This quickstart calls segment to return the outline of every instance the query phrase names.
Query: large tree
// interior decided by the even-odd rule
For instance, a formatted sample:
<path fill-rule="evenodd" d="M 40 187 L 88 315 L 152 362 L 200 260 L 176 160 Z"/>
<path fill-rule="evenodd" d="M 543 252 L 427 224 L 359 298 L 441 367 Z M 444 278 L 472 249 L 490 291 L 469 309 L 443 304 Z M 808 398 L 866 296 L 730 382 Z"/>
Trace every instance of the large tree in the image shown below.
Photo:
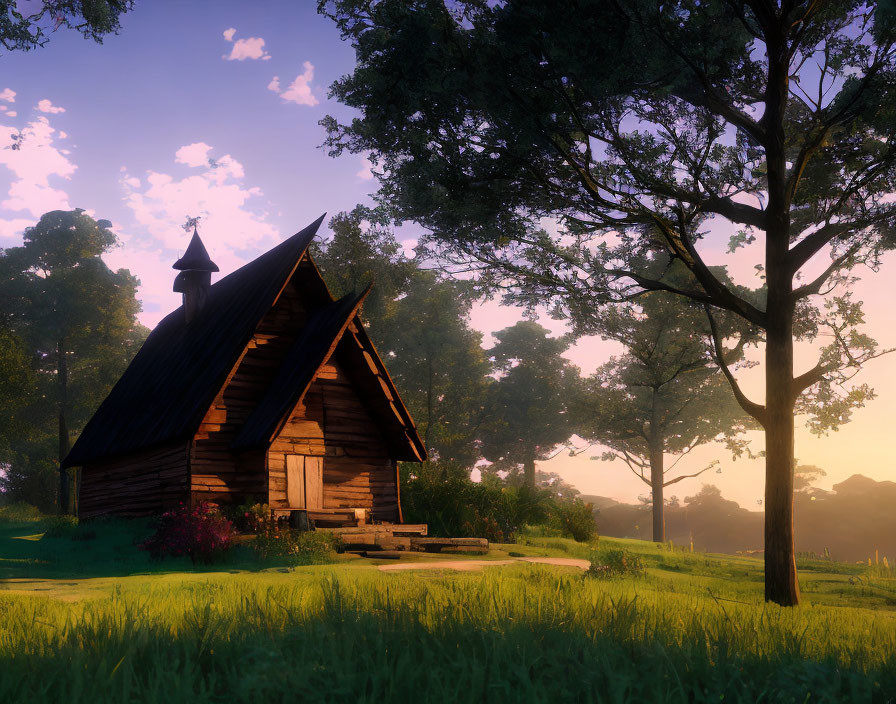
<path fill-rule="evenodd" d="M 145 329 L 135 321 L 141 306 L 136 298 L 137 280 L 126 270 L 111 271 L 100 257 L 118 242 L 107 220 L 95 220 L 80 209 L 72 211 L 52 211 L 42 216 L 37 224 L 25 229 L 23 246 L 0 250 L 0 308 L 5 316 L 4 323 L 22 340 L 38 378 L 35 398 L 22 400 L 23 405 L 30 405 L 31 424 L 45 428 L 48 414 L 54 416 L 57 447 L 55 458 L 59 464 L 59 508 L 63 513 L 71 509 L 71 481 L 61 462 L 68 453 L 73 436 L 86 422 L 126 366 L 145 336 Z"/>
<path fill-rule="evenodd" d="M 640 479 L 650 487 L 653 519 L 653 541 L 665 542 L 664 489 L 685 479 L 696 477 L 717 465 L 717 460 L 695 471 L 674 474 L 673 469 L 696 447 L 715 440 L 726 440 L 736 456 L 748 449 L 737 436 L 751 426 L 751 419 L 736 402 L 727 381 L 714 365 L 705 332 L 706 321 L 702 311 L 685 309 L 669 293 L 653 292 L 640 298 L 638 306 L 628 305 L 607 312 L 601 320 L 602 335 L 623 344 L 626 352 L 598 368 L 583 384 L 575 413 L 575 425 L 579 436 L 610 448 L 601 459 L 620 459 Z M 741 350 L 729 350 L 726 355 L 731 362 Z M 666 455 L 676 458 L 667 466 Z"/>
<path fill-rule="evenodd" d="M 78 31 L 86 38 L 102 43 L 104 35 L 118 32 L 120 28 L 120 16 L 133 8 L 134 0 L 41 0 L 37 2 L 16 0 L 0 0 L 0 44 L 7 50 L 29 50 L 45 45 L 49 40 L 49 36 L 61 27 Z"/>
<path fill-rule="evenodd" d="M 532 321 L 523 321 L 493 334 L 498 342 L 488 351 L 500 378 L 489 389 L 487 405 L 489 418 L 482 440 L 483 456 L 494 464 L 494 469 L 509 471 L 514 475 L 521 466 L 524 483 L 532 489 L 536 486 L 536 462 L 548 459 L 569 439 L 573 432 L 569 407 L 579 380 L 578 370 L 561 354 L 569 348 L 569 340 L 550 337 L 547 329 Z"/>
<path fill-rule="evenodd" d="M 588 310 L 598 317 L 604 304 L 663 289 L 705 306 L 711 325 L 722 310 L 737 315 L 763 332 L 765 399 L 750 399 L 726 365 L 721 365 L 742 408 L 765 430 L 765 598 L 788 606 L 799 603 L 792 523 L 795 414 L 816 411 L 811 428 L 822 433 L 842 422 L 871 395 L 867 386 L 848 387 L 848 378 L 879 351 L 873 340 L 857 330 L 862 308 L 849 294 L 850 271 L 860 263 L 875 267 L 893 238 L 894 203 L 887 196 L 896 186 L 894 7 L 892 2 L 789 0 L 627 0 L 511 0 L 497 4 L 478 0 L 322 0 L 320 5 L 356 49 L 357 68 L 332 86 L 332 96 L 362 113 L 347 126 L 325 118 L 331 152 L 364 151 L 378 167 L 382 195 L 398 219 L 413 219 L 430 229 L 447 254 L 480 265 L 481 273 L 522 301 L 551 303 L 560 314 Z M 729 232 L 733 248 L 745 245 L 765 279 L 761 298 L 751 301 L 718 278 L 707 264 L 707 233 Z M 643 266 L 660 249 L 686 266 L 691 280 L 679 287 L 664 282 L 661 270 Z M 821 331 L 830 335 L 812 369 L 794 369 L 794 341 L 816 339 Z M 545 217 L 560 223 L 556 235 L 538 229 Z M 713 335 L 721 358 L 721 335 Z"/>

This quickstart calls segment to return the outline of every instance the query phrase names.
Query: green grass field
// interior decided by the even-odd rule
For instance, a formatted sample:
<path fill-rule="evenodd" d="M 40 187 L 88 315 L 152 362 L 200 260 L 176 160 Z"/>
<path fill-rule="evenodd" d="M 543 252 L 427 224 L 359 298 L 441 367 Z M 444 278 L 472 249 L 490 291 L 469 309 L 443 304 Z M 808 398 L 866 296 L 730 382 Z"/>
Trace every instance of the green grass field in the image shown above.
<path fill-rule="evenodd" d="M 475 572 L 427 571 L 388 573 L 377 570 L 378 561 L 340 556 L 335 564 L 293 568 L 258 564 L 246 548 L 236 550 L 226 564 L 195 569 L 188 561 L 151 562 L 132 543 L 146 528 L 141 523 L 101 523 L 85 536 L 83 527 L 66 537 L 44 538 L 40 522 L 0 524 L 0 702 L 319 702 L 557 702 L 896 702 L 896 577 L 889 570 L 819 561 L 800 565 L 805 604 L 796 610 L 763 604 L 761 563 L 755 559 L 690 553 L 642 542 L 601 539 L 600 546 L 621 546 L 639 555 L 648 567 L 645 578 L 588 578 L 576 569 L 522 563 Z M 529 538 L 528 544 L 497 546 L 488 557 L 505 558 L 510 554 L 586 557 L 594 547 L 556 538 Z"/>

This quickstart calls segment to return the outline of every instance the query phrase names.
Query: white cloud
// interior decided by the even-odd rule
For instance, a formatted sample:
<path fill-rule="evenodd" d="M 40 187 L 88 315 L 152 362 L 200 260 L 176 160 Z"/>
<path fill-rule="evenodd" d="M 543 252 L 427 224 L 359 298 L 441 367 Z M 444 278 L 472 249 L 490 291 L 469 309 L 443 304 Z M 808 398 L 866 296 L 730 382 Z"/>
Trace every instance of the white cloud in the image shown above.
<path fill-rule="evenodd" d="M 17 144 L 17 149 L 8 148 L 0 149 L 0 164 L 12 172 L 13 179 L 7 193 L 8 198 L 0 202 L 0 208 L 13 211 L 24 211 L 36 217 L 47 211 L 55 209 L 71 209 L 66 191 L 51 186 L 50 178 L 69 179 L 77 168 L 54 144 L 55 130 L 46 117 L 41 116 L 30 122 L 20 131 L 10 127 L 0 126 L 0 144 L 8 145 Z"/>
<path fill-rule="evenodd" d="M 11 103 L 15 101 L 16 92 L 6 87 L 0 94 L 0 100 Z"/>
<path fill-rule="evenodd" d="M 208 155 L 212 148 L 211 146 L 203 142 L 197 142 L 180 148 L 175 154 L 175 162 L 185 164 L 192 167 L 197 167 L 207 165 L 209 157 Z"/>
<path fill-rule="evenodd" d="M 35 224 L 35 220 L 31 219 L 17 218 L 6 220 L 0 218 L 0 243 L 6 243 L 7 246 L 17 246 L 21 244 L 21 239 L 24 229 Z"/>
<path fill-rule="evenodd" d="M 58 138 L 61 139 L 65 139 L 68 137 L 67 133 L 63 131 L 59 131 L 58 134 Z"/>
<path fill-rule="evenodd" d="M 179 148 L 175 154 L 175 162 L 191 167 L 190 173 L 182 179 L 170 174 L 150 171 L 141 179 L 125 171 L 120 178 L 125 191 L 125 203 L 133 213 L 137 226 L 132 234 L 122 238 L 125 246 L 115 255 L 141 279 L 141 296 L 147 311 L 140 318 L 146 324 L 154 324 L 165 314 L 179 304 L 179 296 L 171 292 L 173 277 L 171 265 L 183 252 L 190 236 L 181 228 L 187 216 L 201 216 L 200 233 L 213 261 L 220 267 L 222 275 L 230 272 L 279 240 L 279 233 L 267 220 L 267 215 L 262 208 L 262 189 L 244 184 L 245 171 L 241 163 L 230 154 L 214 158 L 214 149 L 203 141 Z"/>
<path fill-rule="evenodd" d="M 66 111 L 64 107 L 54 106 L 51 101 L 47 99 L 44 99 L 39 101 L 36 107 L 39 112 L 56 114 L 57 113 L 62 113 Z"/>
<path fill-rule="evenodd" d="M 4 105 L 0 105 L 0 112 L 6 112 L 8 109 L 8 107 Z"/>
<path fill-rule="evenodd" d="M 17 116 L 17 112 L 15 111 L 9 111 L 5 114 L 9 117 L 15 117 Z"/>
<path fill-rule="evenodd" d="M 362 167 L 356 174 L 357 178 L 361 180 L 368 181 L 373 179 L 374 177 L 372 170 L 372 165 L 369 159 L 365 157 L 362 161 Z"/>
<path fill-rule="evenodd" d="M 309 61 L 303 63 L 304 72 L 298 75 L 285 91 L 280 92 L 279 78 L 275 76 L 268 86 L 268 89 L 278 93 L 285 102 L 292 102 L 300 105 L 313 106 L 317 105 L 319 101 L 313 94 L 311 90 L 311 82 L 314 76 L 314 66 Z"/>
<path fill-rule="evenodd" d="M 268 60 L 272 57 L 264 50 L 265 40 L 259 37 L 250 37 L 248 38 L 236 40 L 231 49 L 230 53 L 223 56 L 224 60 Z M 229 28 L 223 34 L 226 41 L 232 42 L 236 32 L 236 28 Z"/>

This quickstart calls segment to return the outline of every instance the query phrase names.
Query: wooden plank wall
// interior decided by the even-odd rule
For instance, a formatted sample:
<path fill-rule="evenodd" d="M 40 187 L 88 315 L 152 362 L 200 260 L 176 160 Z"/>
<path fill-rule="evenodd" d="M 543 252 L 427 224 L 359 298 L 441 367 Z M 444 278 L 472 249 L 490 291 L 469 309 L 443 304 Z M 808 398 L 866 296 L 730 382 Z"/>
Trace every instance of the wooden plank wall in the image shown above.
<path fill-rule="evenodd" d="M 234 455 L 229 446 L 241 426 L 271 384 L 283 357 L 307 319 L 303 293 L 299 290 L 294 278 L 284 290 L 276 303 L 261 321 L 241 360 L 224 388 L 218 394 L 200 425 L 191 447 L 191 484 L 194 500 L 206 500 L 221 504 L 238 503 L 256 497 L 266 502 L 267 490 L 263 451 Z"/>
<path fill-rule="evenodd" d="M 268 452 L 270 505 L 276 508 L 286 508 L 286 454 L 295 454 L 323 457 L 324 508 L 368 508 L 375 520 L 398 521 L 398 498 L 395 468 L 380 430 L 338 362 L 332 360 L 321 369 L 302 401 L 294 410 Z"/>
<path fill-rule="evenodd" d="M 189 500 L 188 485 L 188 443 L 182 442 L 149 449 L 119 458 L 103 461 L 83 467 L 79 496 L 79 517 L 88 518 L 106 514 L 141 516 L 162 512 Z"/>

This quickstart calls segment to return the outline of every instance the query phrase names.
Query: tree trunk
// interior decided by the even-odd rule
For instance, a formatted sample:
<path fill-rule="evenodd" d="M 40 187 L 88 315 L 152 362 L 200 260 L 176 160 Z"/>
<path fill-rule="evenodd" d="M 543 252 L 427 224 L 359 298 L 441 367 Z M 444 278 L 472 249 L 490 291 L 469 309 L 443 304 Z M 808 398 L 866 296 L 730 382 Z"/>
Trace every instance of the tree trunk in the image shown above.
<path fill-rule="evenodd" d="M 765 529 L 765 599 L 785 606 L 795 606 L 800 602 L 793 541 L 793 479 L 794 457 L 793 330 L 794 304 L 792 297 L 794 271 L 790 258 L 790 204 L 787 188 L 787 156 L 784 117 L 789 91 L 789 50 L 784 27 L 774 26 L 766 36 L 769 64 L 769 72 L 765 98 L 766 107 L 762 122 L 767 131 L 765 142 L 768 188 L 768 202 L 766 210 L 766 385 L 765 433 L 766 445 Z"/>
<path fill-rule="evenodd" d="M 524 477 L 525 485 L 531 488 L 535 489 L 535 458 L 534 453 L 530 453 L 524 461 Z"/>
<path fill-rule="evenodd" d="M 665 542 L 664 503 L 664 456 L 662 444 L 651 442 L 650 455 L 651 488 L 653 527 L 653 541 L 659 543 Z"/>
<path fill-rule="evenodd" d="M 58 419 L 59 467 L 59 513 L 64 515 L 69 512 L 70 497 L 68 473 L 62 464 L 70 449 L 70 443 L 67 419 L 67 394 L 68 376 L 65 339 L 59 339 L 57 346 L 57 378 L 59 394 Z"/>
<path fill-rule="evenodd" d="M 799 603 L 800 595 L 795 562 L 793 525 L 794 403 L 791 397 L 793 348 L 792 338 L 789 332 L 784 336 L 773 334 L 770 328 L 767 341 L 767 393 L 765 438 L 766 442 L 765 517 L 765 599 L 786 606 L 794 606 Z"/>
<path fill-rule="evenodd" d="M 648 441 L 649 451 L 653 528 L 652 533 L 654 542 L 665 543 L 664 516 L 664 444 L 662 435 L 661 420 L 662 410 L 660 404 L 659 387 L 654 386 L 652 390 L 650 432 Z"/>

